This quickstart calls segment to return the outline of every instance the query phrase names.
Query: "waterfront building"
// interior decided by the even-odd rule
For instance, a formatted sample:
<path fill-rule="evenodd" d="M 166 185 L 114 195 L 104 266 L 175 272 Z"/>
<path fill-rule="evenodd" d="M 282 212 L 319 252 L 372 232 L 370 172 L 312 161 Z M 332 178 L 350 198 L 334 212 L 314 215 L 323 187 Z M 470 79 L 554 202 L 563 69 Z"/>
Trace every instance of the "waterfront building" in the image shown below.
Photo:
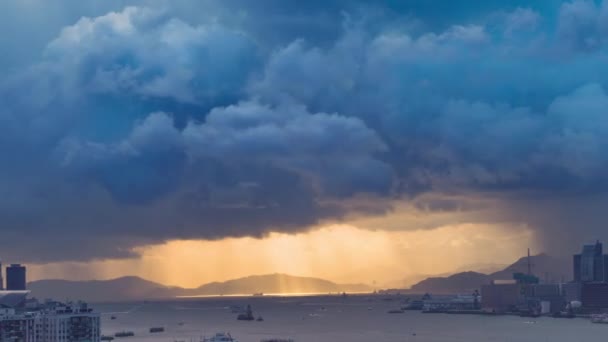
<path fill-rule="evenodd" d="M 26 267 L 19 264 L 13 264 L 6 268 L 6 286 L 7 290 L 11 291 L 15 291 L 26 290 Z"/>
<path fill-rule="evenodd" d="M 608 283 L 603 283 L 598 282 L 594 283 L 581 283 L 581 301 L 584 308 L 589 309 L 604 309 L 608 308 Z"/>
<path fill-rule="evenodd" d="M 484 311 L 501 313 L 502 312 L 516 311 L 516 308 L 520 305 L 525 302 L 525 298 L 523 288 L 523 286 L 514 281 L 502 281 L 500 282 L 494 282 L 488 285 L 484 285 L 481 287 L 482 307 Z"/>
<path fill-rule="evenodd" d="M 604 282 L 608 281 L 608 255 L 603 255 L 603 245 L 598 240 L 595 244 L 589 245 L 584 245 L 581 253 L 573 256 L 573 277 L 575 282 Z"/>
<path fill-rule="evenodd" d="M 563 311 L 567 304 L 562 289 L 559 284 L 535 284 L 530 286 L 530 290 L 531 294 L 529 299 L 533 301 L 532 306 L 537 307 L 542 307 L 542 313 L 555 313 Z"/>
<path fill-rule="evenodd" d="M 581 292 L 582 284 L 577 282 L 573 282 L 569 283 L 561 284 L 562 292 L 563 297 L 564 295 L 564 300 L 568 303 L 575 301 L 581 301 Z"/>

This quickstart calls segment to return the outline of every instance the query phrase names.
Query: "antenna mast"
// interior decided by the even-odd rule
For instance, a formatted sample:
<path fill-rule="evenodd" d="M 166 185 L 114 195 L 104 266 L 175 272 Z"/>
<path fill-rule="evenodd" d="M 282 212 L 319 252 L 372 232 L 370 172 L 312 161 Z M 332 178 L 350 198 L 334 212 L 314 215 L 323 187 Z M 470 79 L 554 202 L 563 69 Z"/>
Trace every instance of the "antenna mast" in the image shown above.
<path fill-rule="evenodd" d="M 531 268 L 530 252 L 530 248 L 528 248 L 527 251 L 527 269 L 528 275 L 532 275 Z"/>

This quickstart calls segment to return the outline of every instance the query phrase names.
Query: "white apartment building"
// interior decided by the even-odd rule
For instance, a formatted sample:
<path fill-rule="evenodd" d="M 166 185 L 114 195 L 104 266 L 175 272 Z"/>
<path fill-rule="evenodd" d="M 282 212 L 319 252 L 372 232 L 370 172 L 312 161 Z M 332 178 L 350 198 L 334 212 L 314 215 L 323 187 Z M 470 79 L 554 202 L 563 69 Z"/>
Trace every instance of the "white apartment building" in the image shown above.
<path fill-rule="evenodd" d="M 44 304 L 39 311 L 32 312 L 16 313 L 14 309 L 5 307 L 0 308 L 0 341 L 21 342 L 100 342 L 100 313 L 94 313 L 85 303 L 67 304 L 53 302 Z"/>

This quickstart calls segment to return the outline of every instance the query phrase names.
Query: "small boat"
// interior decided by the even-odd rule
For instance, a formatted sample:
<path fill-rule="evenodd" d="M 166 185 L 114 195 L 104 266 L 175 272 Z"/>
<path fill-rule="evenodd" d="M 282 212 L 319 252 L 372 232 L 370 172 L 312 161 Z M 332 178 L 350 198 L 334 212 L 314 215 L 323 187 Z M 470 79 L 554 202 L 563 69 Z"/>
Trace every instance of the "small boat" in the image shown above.
<path fill-rule="evenodd" d="M 109 336 L 103 335 L 100 337 L 100 341 L 113 341 L 115 338 L 113 336 Z"/>
<path fill-rule="evenodd" d="M 164 327 L 153 327 L 149 329 L 149 332 L 152 333 L 160 333 L 165 331 Z"/>
<path fill-rule="evenodd" d="M 116 316 L 111 316 L 110 318 L 111 320 L 115 320 L 116 318 Z"/>
<path fill-rule="evenodd" d="M 229 333 L 216 333 L 215 335 L 210 338 L 203 338 L 202 342 L 238 342 L 237 340 L 232 337 Z"/>
<path fill-rule="evenodd" d="M 254 293 L 253 296 L 256 297 L 260 297 L 265 295 L 261 292 L 259 293 Z"/>
<path fill-rule="evenodd" d="M 134 332 L 128 331 L 125 331 L 121 332 L 115 333 L 114 337 L 119 338 L 127 337 L 131 337 L 135 336 Z"/>
<path fill-rule="evenodd" d="M 259 342 L 296 342 L 292 339 L 288 339 L 276 338 L 272 338 L 270 339 L 263 339 Z"/>
<path fill-rule="evenodd" d="M 179 322 L 178 325 L 180 326 L 184 326 L 185 323 L 183 322 Z"/>
<path fill-rule="evenodd" d="M 404 310 L 399 309 L 395 309 L 393 310 L 389 310 L 388 313 L 391 314 L 403 314 L 404 312 Z"/>
<path fill-rule="evenodd" d="M 257 316 L 259 317 L 255 320 L 259 322 L 265 321 L 263 320 L 265 319 L 261 316 Z"/>

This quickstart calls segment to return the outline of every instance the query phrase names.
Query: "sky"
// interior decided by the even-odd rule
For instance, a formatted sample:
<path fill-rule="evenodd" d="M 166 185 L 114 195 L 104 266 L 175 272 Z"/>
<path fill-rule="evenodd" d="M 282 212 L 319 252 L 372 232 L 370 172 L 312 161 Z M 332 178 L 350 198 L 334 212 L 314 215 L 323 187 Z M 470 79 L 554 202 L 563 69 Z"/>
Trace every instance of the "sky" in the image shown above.
<path fill-rule="evenodd" d="M 97 0 L 85 1 L 12 0 L 0 2 L 0 142 L 0 256 L 6 261 L 30 264 L 30 278 L 102 279 L 132 274 L 168 284 L 187 286 L 246 275 L 277 272 L 322 277 L 337 281 L 402 285 L 409 276 L 448 273 L 472 265 L 508 264 L 524 254 L 527 248 L 560 256 L 571 254 L 584 242 L 608 239 L 604 226 L 608 213 L 608 153 L 608 2 L 587 0 L 488 1 L 458 0 L 323 0 L 222 0 Z"/>

